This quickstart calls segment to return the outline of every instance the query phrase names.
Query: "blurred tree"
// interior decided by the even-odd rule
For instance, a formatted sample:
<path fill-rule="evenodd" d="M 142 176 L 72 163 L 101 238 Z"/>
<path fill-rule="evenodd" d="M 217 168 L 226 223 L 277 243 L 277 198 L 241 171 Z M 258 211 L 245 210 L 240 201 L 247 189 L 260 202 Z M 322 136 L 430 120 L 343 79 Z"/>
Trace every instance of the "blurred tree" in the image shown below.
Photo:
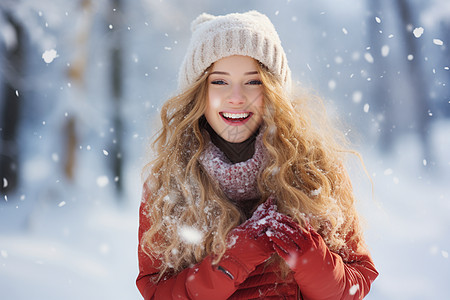
<path fill-rule="evenodd" d="M 83 91 L 85 83 L 85 75 L 88 56 L 88 44 L 89 36 L 92 27 L 93 9 L 91 0 L 81 0 L 79 7 L 81 11 L 80 16 L 81 18 L 80 23 L 75 38 L 76 47 L 73 53 L 75 53 L 67 73 L 70 82 L 74 82 L 74 88 L 79 92 L 74 95 L 78 98 L 82 98 L 79 94 Z M 65 176 L 70 180 L 74 179 L 74 175 L 76 164 L 76 146 L 77 148 L 79 138 L 77 132 L 77 115 L 75 114 L 65 120 L 65 126 L 63 126 L 63 142 L 65 145 L 65 155 L 63 164 Z M 80 101 L 80 99 L 73 99 L 73 101 Z"/>
<path fill-rule="evenodd" d="M 391 151 L 393 144 L 393 138 L 395 126 L 393 112 L 393 101 L 391 93 L 390 80 L 390 66 L 385 56 L 384 58 L 381 51 L 384 44 L 381 21 L 376 21 L 383 17 L 382 6 L 382 2 L 369 0 L 368 3 L 369 4 L 368 35 L 370 48 L 368 51 L 373 58 L 372 71 L 372 90 L 370 93 L 372 97 L 371 105 L 378 121 L 378 126 L 380 141 L 379 145 L 382 151 L 387 152 Z"/>
<path fill-rule="evenodd" d="M 405 56 L 411 57 L 413 59 L 408 59 L 407 64 L 408 71 L 407 75 L 410 83 L 409 87 L 412 89 L 412 97 L 411 101 L 416 107 L 416 115 L 413 124 L 411 124 L 412 129 L 417 132 L 421 140 L 423 156 L 424 159 L 429 162 L 426 166 L 431 166 L 433 161 L 433 156 L 430 144 L 430 127 L 431 119 L 429 114 L 430 112 L 430 103 L 428 93 L 428 82 L 423 77 L 423 71 L 422 69 L 419 42 L 413 34 L 414 24 L 417 24 L 416 17 L 414 14 L 414 8 L 411 3 L 406 0 L 396 0 L 395 3 L 396 7 L 396 11 L 399 16 L 400 21 L 403 26 L 401 32 L 404 43 Z"/>
<path fill-rule="evenodd" d="M 23 99 L 19 98 L 19 94 L 22 90 L 23 81 L 22 77 L 24 62 L 24 49 L 23 45 L 24 37 L 24 31 L 20 23 L 14 17 L 11 11 L 6 10 L 2 12 L 6 22 L 6 26 L 10 26 L 11 35 L 10 40 L 5 42 L 3 69 L 3 89 L 2 87 L 3 94 L 0 104 L 2 105 L 1 112 L 2 114 L 0 122 L 0 180 L 3 180 L 0 184 L 0 190 L 5 194 L 15 190 L 18 185 L 19 176 L 18 172 L 19 156 L 18 152 L 17 137 L 18 128 L 20 123 L 20 107 Z"/>
<path fill-rule="evenodd" d="M 111 165 L 113 173 L 116 188 L 120 195 L 121 195 L 123 187 L 122 182 L 122 171 L 123 167 L 122 156 L 123 147 L 122 145 L 123 125 L 121 111 L 121 105 L 123 93 L 123 45 L 123 39 L 122 32 L 124 24 L 123 19 L 122 4 L 122 0 L 112 0 L 112 9 L 110 10 L 108 15 L 110 23 L 111 33 L 111 40 L 112 40 L 110 56 L 111 62 L 111 76 L 110 80 L 113 105 L 112 118 L 114 133 L 112 144 L 110 147 L 111 156 L 113 160 Z M 121 197 L 117 197 L 117 199 L 121 199 Z"/>
<path fill-rule="evenodd" d="M 438 109 L 442 110 L 445 117 L 450 118 L 450 72 L 448 69 L 450 66 L 450 46 L 447 44 L 443 49 L 443 66 L 447 67 L 445 74 L 442 80 L 443 80 L 442 87 L 443 91 L 441 95 L 443 95 L 441 105 L 438 105 Z M 450 19 L 446 19 L 440 23 L 441 31 L 443 35 L 443 40 L 450 44 Z"/>
<path fill-rule="evenodd" d="M 379 146 L 382 151 L 387 152 L 392 151 L 394 140 L 401 134 L 400 130 L 411 130 L 419 136 L 421 142 L 423 159 L 429 162 L 433 162 L 433 157 L 429 139 L 430 121 L 429 83 L 423 77 L 420 42 L 413 34 L 414 24 L 418 24 L 414 13 L 417 9 L 412 2 L 405 0 L 396 0 L 392 2 L 386 1 L 367 1 L 370 12 L 368 26 L 370 45 L 369 52 L 373 58 L 372 71 L 372 103 L 378 122 L 380 138 Z M 393 18 L 391 27 L 395 23 L 400 25 L 399 36 L 400 61 L 390 61 L 388 56 L 383 54 L 383 47 L 389 48 L 385 43 L 381 19 L 376 19 L 380 17 L 386 12 L 387 5 L 391 5 Z M 402 79 L 406 82 L 407 90 L 401 90 L 402 83 L 394 74 L 400 74 L 395 68 L 405 69 Z M 396 109 L 411 114 L 407 116 L 399 116 L 395 113 Z M 404 124 L 408 118 L 408 123 Z"/>

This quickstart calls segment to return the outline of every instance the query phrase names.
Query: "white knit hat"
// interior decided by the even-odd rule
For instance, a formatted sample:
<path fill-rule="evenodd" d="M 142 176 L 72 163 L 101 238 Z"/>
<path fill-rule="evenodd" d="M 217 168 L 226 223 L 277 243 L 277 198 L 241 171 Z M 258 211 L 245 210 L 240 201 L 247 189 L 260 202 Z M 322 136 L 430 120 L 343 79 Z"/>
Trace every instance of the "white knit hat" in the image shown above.
<path fill-rule="evenodd" d="M 179 72 L 178 83 L 179 90 L 183 91 L 200 78 L 206 69 L 213 63 L 222 58 L 233 55 L 238 55 L 249 56 L 257 60 L 268 68 L 270 72 L 277 76 L 280 80 L 284 88 L 290 91 L 291 85 L 291 73 L 287 63 L 287 59 L 277 32 L 268 17 L 256 11 L 250 11 L 245 13 L 234 13 L 221 16 L 215 16 L 204 13 L 197 17 L 191 24 L 192 36 L 186 55 L 183 61 Z"/>

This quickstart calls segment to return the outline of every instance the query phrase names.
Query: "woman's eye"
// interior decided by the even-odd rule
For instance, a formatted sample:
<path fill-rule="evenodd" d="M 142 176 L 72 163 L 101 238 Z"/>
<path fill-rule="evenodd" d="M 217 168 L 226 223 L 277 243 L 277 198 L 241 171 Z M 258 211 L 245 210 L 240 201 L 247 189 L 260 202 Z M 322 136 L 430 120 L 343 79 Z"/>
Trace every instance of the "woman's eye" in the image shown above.
<path fill-rule="evenodd" d="M 250 85 L 262 85 L 262 81 L 260 80 L 252 80 L 247 83 Z"/>
<path fill-rule="evenodd" d="M 225 81 L 221 80 L 215 80 L 211 81 L 211 84 L 218 85 L 225 85 L 226 83 Z"/>

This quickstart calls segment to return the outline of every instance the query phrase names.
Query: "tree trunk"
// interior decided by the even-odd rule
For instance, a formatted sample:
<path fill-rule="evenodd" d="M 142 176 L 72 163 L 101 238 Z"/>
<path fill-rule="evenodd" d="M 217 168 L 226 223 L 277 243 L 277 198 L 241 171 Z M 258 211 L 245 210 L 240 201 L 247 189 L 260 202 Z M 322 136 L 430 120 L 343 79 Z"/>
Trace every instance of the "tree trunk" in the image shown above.
<path fill-rule="evenodd" d="M 390 152 L 392 149 L 394 130 L 395 127 L 392 105 L 393 100 L 391 94 L 389 65 L 388 64 L 385 57 L 382 56 L 381 50 L 383 46 L 383 36 L 380 32 L 383 26 L 376 21 L 375 17 L 383 18 L 382 2 L 377 0 L 375 1 L 369 0 L 369 8 L 371 13 L 369 15 L 368 26 L 370 46 L 369 52 L 372 56 L 374 61 L 371 68 L 372 76 L 372 88 L 370 92 L 372 96 L 371 106 L 375 114 L 383 116 L 379 121 L 378 127 L 379 133 L 379 147 L 384 152 Z"/>
<path fill-rule="evenodd" d="M 19 183 L 19 170 L 18 166 L 19 162 L 19 157 L 17 141 L 17 135 L 20 122 L 20 107 L 23 99 L 20 93 L 22 90 L 22 77 L 24 57 L 23 38 L 23 30 L 20 24 L 12 17 L 10 13 L 6 12 L 5 15 L 6 19 L 14 29 L 17 38 L 16 43 L 9 49 L 5 49 L 5 62 L 6 66 L 4 76 L 2 105 L 2 115 L 0 123 L 0 188 L 2 193 L 6 194 L 15 190 Z"/>
<path fill-rule="evenodd" d="M 397 0 L 395 2 L 397 6 L 397 11 L 400 17 L 401 23 L 404 27 L 402 32 L 405 46 L 405 56 L 413 55 L 413 60 L 407 62 L 410 83 L 410 87 L 413 91 L 413 102 L 416 107 L 417 114 L 415 119 L 418 120 L 411 125 L 418 134 L 421 140 L 423 152 L 423 158 L 428 162 L 426 166 L 431 166 L 433 163 L 433 157 L 429 139 L 430 127 L 429 103 L 427 82 L 423 79 L 418 41 L 414 36 L 412 32 L 412 26 L 415 22 L 410 4 L 405 0 Z"/>
<path fill-rule="evenodd" d="M 87 66 L 89 36 L 91 31 L 93 15 L 92 0 L 80 0 L 80 9 L 83 20 L 83 25 L 76 34 L 75 37 L 76 44 L 75 55 L 73 58 L 67 73 L 70 82 L 73 82 L 74 88 L 77 91 L 83 92 L 85 83 L 85 74 Z M 64 142 L 65 156 L 63 161 L 64 169 L 64 173 L 67 179 L 72 180 L 74 179 L 77 163 L 77 146 L 80 140 L 77 130 L 77 125 L 78 121 L 76 115 L 66 119 L 63 129 L 64 131 L 62 141 Z M 72 99 L 72 101 L 77 101 L 80 99 Z"/>
<path fill-rule="evenodd" d="M 442 104 L 437 106 L 439 107 L 437 108 L 442 109 L 445 117 L 450 118 L 450 72 L 447 68 L 443 77 L 443 88 L 442 86 L 443 92 L 439 94 L 444 96 L 438 101 L 442 100 Z M 450 65 L 450 20 L 444 21 L 440 24 L 442 36 L 443 34 L 443 39 L 446 43 L 446 44 L 443 50 L 442 61 L 442 66 L 449 67 Z"/>
<path fill-rule="evenodd" d="M 112 36 L 111 57 L 110 55 L 112 72 L 111 73 L 111 90 L 113 105 L 113 114 L 112 119 L 114 131 L 113 142 L 110 148 L 112 160 L 111 166 L 114 177 L 115 186 L 119 194 L 117 199 L 121 199 L 121 195 L 123 191 L 122 177 L 123 169 L 122 153 L 123 149 L 122 141 L 123 129 L 123 125 L 121 111 L 121 106 L 123 90 L 123 63 L 122 59 L 123 53 L 122 42 L 123 19 L 122 4 L 123 4 L 121 0 L 112 0 L 112 6 L 113 8 L 110 12 L 110 23 L 112 26 Z"/>

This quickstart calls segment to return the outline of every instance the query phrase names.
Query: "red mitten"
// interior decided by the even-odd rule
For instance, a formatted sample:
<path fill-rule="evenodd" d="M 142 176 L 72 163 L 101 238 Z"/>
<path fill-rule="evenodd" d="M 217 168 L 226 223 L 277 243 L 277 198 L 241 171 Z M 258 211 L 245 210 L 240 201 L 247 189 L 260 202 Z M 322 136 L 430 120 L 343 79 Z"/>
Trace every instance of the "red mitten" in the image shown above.
<path fill-rule="evenodd" d="M 269 228 L 268 215 L 276 209 L 271 197 L 266 202 L 262 204 L 256 209 L 251 218 L 231 231 L 228 237 L 228 248 L 218 265 L 218 269 L 225 273 L 232 279 L 239 283 L 243 282 L 247 277 L 257 266 L 270 258 L 275 251 L 269 238 L 266 234 L 266 230 Z"/>
<path fill-rule="evenodd" d="M 300 258 L 305 252 L 311 248 L 312 245 L 311 232 L 301 228 L 292 218 L 277 212 L 272 214 L 273 217 L 269 221 L 270 227 L 266 232 L 266 234 L 273 243 L 273 246 L 278 255 L 284 259 L 294 273 L 300 265 Z"/>
<path fill-rule="evenodd" d="M 354 254 L 355 261 L 345 263 L 341 256 L 330 251 L 321 236 L 309 226 L 305 229 L 299 226 L 294 220 L 289 217 L 276 212 L 270 222 L 270 227 L 265 233 L 273 243 L 274 248 L 278 255 L 284 259 L 292 271 L 295 279 L 300 288 L 305 299 L 330 299 L 349 300 L 362 299 L 369 291 L 371 283 L 378 275 L 368 254 Z"/>

